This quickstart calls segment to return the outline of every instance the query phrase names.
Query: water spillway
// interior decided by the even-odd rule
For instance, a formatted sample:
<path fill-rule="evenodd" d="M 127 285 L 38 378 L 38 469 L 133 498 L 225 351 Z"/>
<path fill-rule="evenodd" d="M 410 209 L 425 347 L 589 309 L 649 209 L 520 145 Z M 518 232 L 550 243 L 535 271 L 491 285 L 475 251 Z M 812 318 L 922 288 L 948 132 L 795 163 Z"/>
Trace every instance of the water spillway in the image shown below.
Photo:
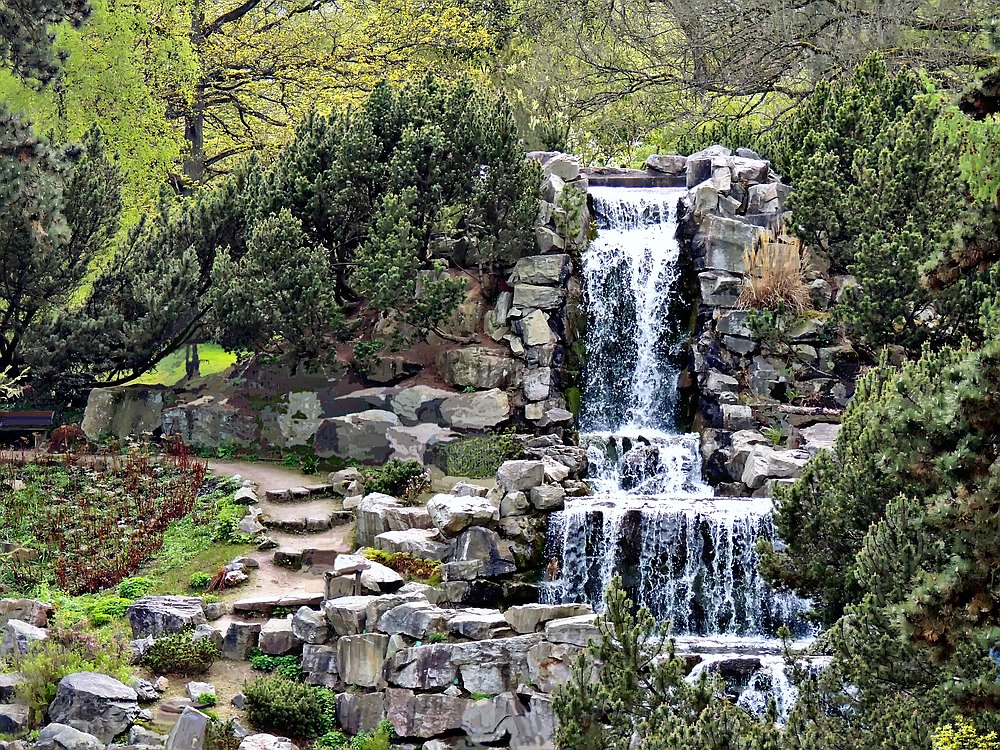
<path fill-rule="evenodd" d="M 680 245 L 676 237 L 678 203 L 686 191 L 682 188 L 591 188 L 599 234 L 581 258 L 588 312 L 587 357 L 579 439 L 588 451 L 593 497 L 569 499 L 564 510 L 551 516 L 547 552 L 561 564 L 560 574 L 543 586 L 547 601 L 586 602 L 601 610 L 604 592 L 614 575 L 620 575 L 631 598 L 662 620 L 669 620 L 674 634 L 703 637 L 722 636 L 763 642 L 775 638 L 783 625 L 802 635 L 800 617 L 805 603 L 769 588 L 758 573 L 756 545 L 760 539 L 774 539 L 770 499 L 716 498 L 702 479 L 699 436 L 679 430 L 679 376 L 686 365 L 690 334 Z"/>

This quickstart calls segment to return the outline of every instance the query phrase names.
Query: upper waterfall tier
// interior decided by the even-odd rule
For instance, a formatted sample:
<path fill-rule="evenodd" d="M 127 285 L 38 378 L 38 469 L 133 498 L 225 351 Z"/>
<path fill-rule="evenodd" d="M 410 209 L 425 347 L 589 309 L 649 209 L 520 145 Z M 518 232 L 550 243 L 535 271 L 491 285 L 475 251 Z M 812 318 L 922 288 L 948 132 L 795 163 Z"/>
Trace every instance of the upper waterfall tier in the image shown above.
<path fill-rule="evenodd" d="M 591 190 L 599 234 L 581 258 L 587 294 L 588 323 L 586 380 L 580 429 L 585 432 L 618 432 L 625 428 L 651 428 L 673 432 L 676 428 L 678 375 L 683 362 L 688 337 L 686 321 L 680 313 L 683 303 L 680 286 L 679 245 L 676 239 L 678 201 L 685 192 L 684 188 L 595 188 Z"/>

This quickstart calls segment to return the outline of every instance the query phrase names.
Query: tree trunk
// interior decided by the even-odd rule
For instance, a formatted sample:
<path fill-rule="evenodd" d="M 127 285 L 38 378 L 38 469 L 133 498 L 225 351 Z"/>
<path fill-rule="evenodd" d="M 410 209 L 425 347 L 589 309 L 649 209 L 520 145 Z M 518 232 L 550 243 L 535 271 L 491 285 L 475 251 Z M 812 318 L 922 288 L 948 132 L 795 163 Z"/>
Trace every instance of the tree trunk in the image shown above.
<path fill-rule="evenodd" d="M 205 111 L 204 82 L 200 80 L 195 84 L 194 99 L 185 115 L 185 139 L 187 143 L 187 151 L 183 163 L 184 174 L 186 179 L 183 188 L 183 193 L 188 195 L 204 183 L 205 173 L 204 130 Z M 192 46 L 201 60 L 205 40 L 204 27 L 204 0 L 195 0 L 192 10 L 192 21 L 190 37 Z"/>

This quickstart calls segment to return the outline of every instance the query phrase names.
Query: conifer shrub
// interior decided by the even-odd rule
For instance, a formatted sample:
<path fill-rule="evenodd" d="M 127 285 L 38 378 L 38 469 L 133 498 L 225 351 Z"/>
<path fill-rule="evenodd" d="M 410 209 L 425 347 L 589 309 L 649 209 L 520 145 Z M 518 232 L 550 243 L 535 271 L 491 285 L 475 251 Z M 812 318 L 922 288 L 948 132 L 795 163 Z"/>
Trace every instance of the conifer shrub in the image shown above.
<path fill-rule="evenodd" d="M 331 731 L 334 724 L 334 694 L 326 688 L 307 685 L 277 676 L 260 677 L 245 686 L 244 692 L 247 717 L 254 726 L 264 731 L 281 733 L 294 737 L 311 738 L 319 737 Z"/>
<path fill-rule="evenodd" d="M 424 468 L 419 462 L 391 459 L 382 466 L 363 469 L 366 492 L 378 492 L 397 497 L 403 500 L 413 499 L 425 489 L 428 483 L 428 479 Z"/>
<path fill-rule="evenodd" d="M 187 676 L 204 674 L 208 672 L 216 659 L 221 658 L 221 652 L 210 639 L 204 638 L 194 641 L 190 630 L 158 637 L 142 657 L 141 663 L 147 666 L 157 674 L 166 675 L 173 674 Z"/>

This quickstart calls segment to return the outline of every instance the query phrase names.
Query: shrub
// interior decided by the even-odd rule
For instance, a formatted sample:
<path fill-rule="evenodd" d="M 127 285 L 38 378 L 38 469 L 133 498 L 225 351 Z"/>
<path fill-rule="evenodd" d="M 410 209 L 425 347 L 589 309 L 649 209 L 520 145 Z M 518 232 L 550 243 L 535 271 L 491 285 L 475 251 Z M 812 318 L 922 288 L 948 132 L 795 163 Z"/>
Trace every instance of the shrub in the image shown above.
<path fill-rule="evenodd" d="M 249 659 L 252 668 L 259 671 L 276 674 L 287 679 L 297 681 L 301 678 L 301 669 L 298 657 L 293 655 L 281 656 L 272 656 L 262 653 L 259 648 L 254 647 L 250 652 Z"/>
<path fill-rule="evenodd" d="M 315 742 L 313 746 L 314 750 L 318 749 L 323 750 L 335 750 L 347 746 L 349 741 L 345 735 L 338 731 L 330 731 L 319 737 Z"/>
<path fill-rule="evenodd" d="M 190 575 L 189 582 L 189 586 L 192 590 L 199 591 L 206 590 L 211 583 L 213 579 L 212 575 L 203 571 L 198 571 Z"/>
<path fill-rule="evenodd" d="M 198 675 L 206 673 L 221 654 L 216 646 L 207 637 L 194 642 L 191 631 L 186 631 L 157 638 L 142 658 L 141 663 L 149 667 L 158 674 Z"/>
<path fill-rule="evenodd" d="M 439 643 L 443 642 L 447 640 L 447 635 L 442 632 L 433 632 L 428 635 L 426 641 L 431 644 Z"/>
<path fill-rule="evenodd" d="M 782 308 L 798 314 L 809 308 L 809 290 L 804 278 L 804 272 L 809 260 L 803 253 L 801 240 L 782 233 L 775 236 L 766 231 L 755 247 L 744 252 L 744 264 L 747 270 L 739 296 L 738 305 L 742 309 L 765 310 L 776 310 Z"/>
<path fill-rule="evenodd" d="M 334 694 L 326 688 L 307 685 L 285 679 L 279 676 L 267 676 L 247 684 L 244 691 L 247 716 L 251 723 L 262 730 L 283 733 L 296 737 L 319 737 L 332 730 L 334 718 Z"/>
<path fill-rule="evenodd" d="M 233 719 L 223 722 L 213 718 L 209 723 L 206 729 L 206 733 L 204 746 L 205 750 L 238 750 L 241 740 L 236 731 L 236 724 Z"/>
<path fill-rule="evenodd" d="M 135 600 L 145 596 L 153 587 L 154 583 L 151 579 L 144 577 L 133 577 L 125 579 L 119 583 L 118 590 L 118 594 L 122 599 Z"/>
<path fill-rule="evenodd" d="M 374 731 L 359 734 L 352 738 L 350 745 L 351 750 L 390 750 L 391 746 L 391 742 L 395 737 L 395 732 L 391 723 L 387 720 L 383 719 L 379 723 Z"/>
<path fill-rule="evenodd" d="M 426 487 L 427 479 L 424 468 L 421 464 L 415 461 L 403 461 L 396 459 L 392 459 L 379 468 L 369 468 L 364 470 L 366 492 L 378 492 L 405 499 L 415 497 Z"/>
<path fill-rule="evenodd" d="M 966 719 L 960 716 L 956 721 L 938 728 L 933 735 L 932 744 L 933 750 L 1000 750 L 1000 744 L 996 732 L 981 733 Z"/>
<path fill-rule="evenodd" d="M 125 641 L 113 636 L 101 636 L 78 625 L 66 628 L 50 628 L 48 639 L 34 644 L 27 655 L 14 658 L 12 666 L 23 676 L 23 682 L 16 687 L 16 696 L 31 709 L 31 720 L 34 725 L 43 723 L 48 706 L 55 697 L 59 681 L 65 676 L 76 672 L 87 671 L 106 674 L 126 682 L 130 675 L 128 665 L 131 659 L 131 648 Z"/>
<path fill-rule="evenodd" d="M 472 478 L 486 478 L 494 476 L 498 468 L 506 461 L 523 458 L 523 446 L 514 431 L 507 431 L 498 434 L 484 435 L 469 437 L 453 442 L 441 447 L 441 467 L 449 476 L 460 476 Z"/>
<path fill-rule="evenodd" d="M 198 695 L 197 700 L 197 704 L 202 707 L 214 707 L 217 703 L 217 697 L 215 693 L 209 692 L 205 692 Z"/>

